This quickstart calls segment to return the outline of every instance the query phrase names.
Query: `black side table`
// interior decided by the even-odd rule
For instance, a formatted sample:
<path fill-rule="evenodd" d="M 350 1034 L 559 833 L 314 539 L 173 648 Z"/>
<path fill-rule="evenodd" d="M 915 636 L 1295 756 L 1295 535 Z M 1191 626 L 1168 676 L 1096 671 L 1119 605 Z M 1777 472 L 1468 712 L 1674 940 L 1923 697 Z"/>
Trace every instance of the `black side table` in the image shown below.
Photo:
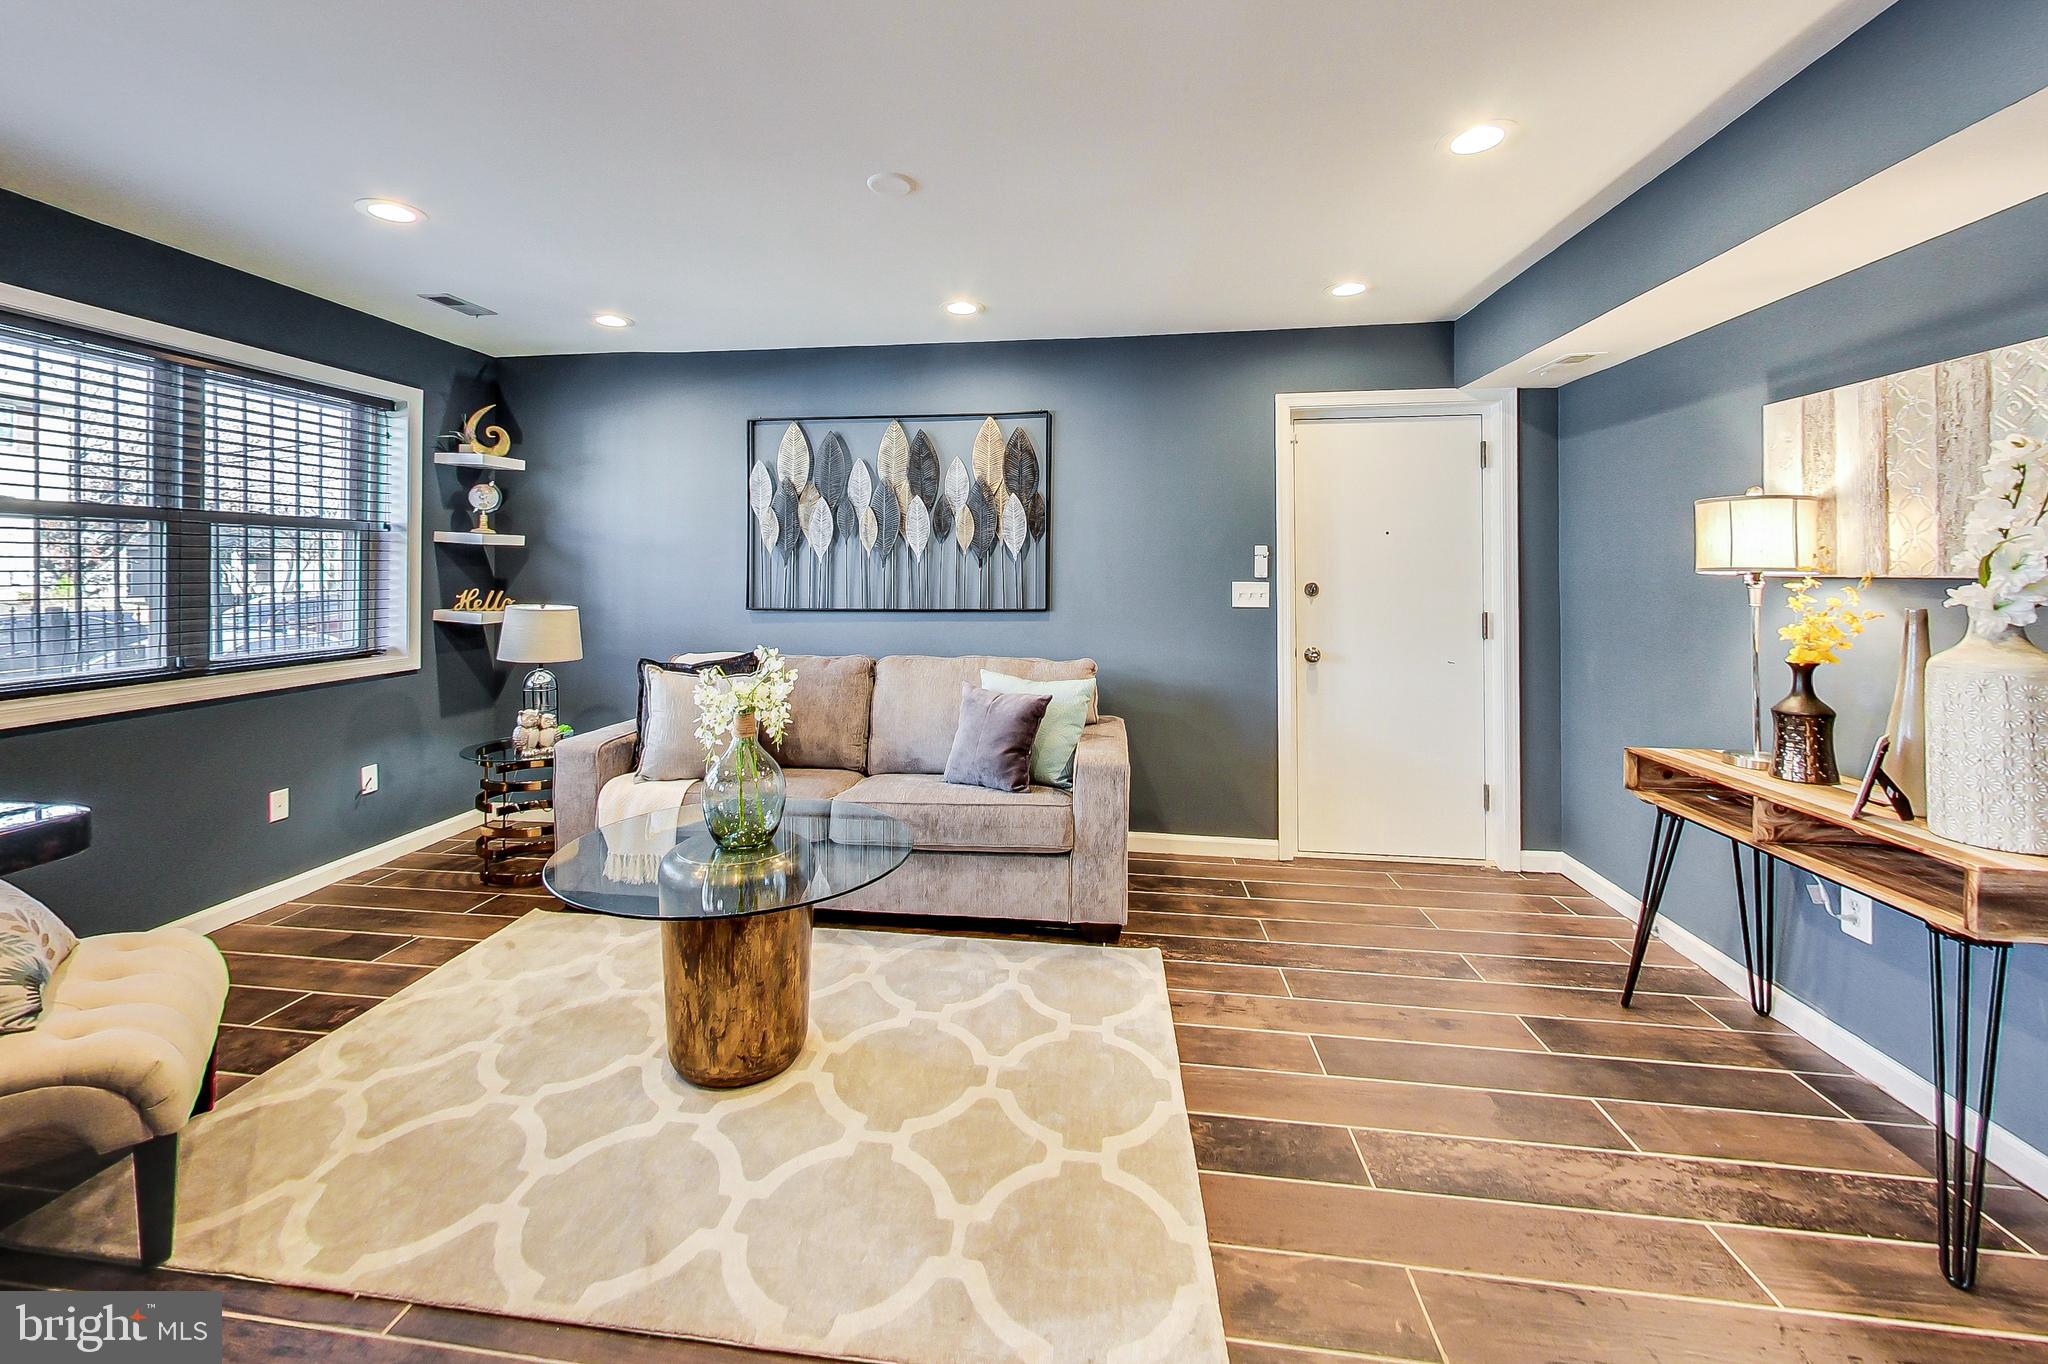
<path fill-rule="evenodd" d="M 541 866 L 554 849 L 552 808 L 553 750 L 520 752 L 508 737 L 470 746 L 461 755 L 480 766 L 480 788 L 475 807 L 485 816 L 474 841 L 481 863 L 479 877 L 486 885 L 529 886 L 541 883 Z"/>
<path fill-rule="evenodd" d="M 90 808 L 77 804 L 0 801 L 0 876 L 69 856 L 86 848 L 91 840 Z"/>

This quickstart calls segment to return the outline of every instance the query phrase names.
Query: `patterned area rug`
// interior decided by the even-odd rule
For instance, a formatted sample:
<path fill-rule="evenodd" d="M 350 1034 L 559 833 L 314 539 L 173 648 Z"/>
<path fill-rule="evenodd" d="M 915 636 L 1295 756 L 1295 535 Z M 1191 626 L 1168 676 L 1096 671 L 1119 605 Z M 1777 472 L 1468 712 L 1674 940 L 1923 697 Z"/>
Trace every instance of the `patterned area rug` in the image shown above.
<path fill-rule="evenodd" d="M 654 925 L 540 910 L 232 1094 L 185 1134 L 174 1267 L 457 1306 L 832 1355 L 945 1364 L 973 1360 L 1222 1361 L 1225 1350 L 1162 969 L 1157 952 L 824 929 L 815 936 L 811 1038 L 793 1069 L 756 1088 L 718 1093 L 693 1089 L 669 1069 L 662 1040 L 659 945 Z M 125 1161 L 9 1230 L 13 1244 L 132 1259 L 132 1189 Z"/>

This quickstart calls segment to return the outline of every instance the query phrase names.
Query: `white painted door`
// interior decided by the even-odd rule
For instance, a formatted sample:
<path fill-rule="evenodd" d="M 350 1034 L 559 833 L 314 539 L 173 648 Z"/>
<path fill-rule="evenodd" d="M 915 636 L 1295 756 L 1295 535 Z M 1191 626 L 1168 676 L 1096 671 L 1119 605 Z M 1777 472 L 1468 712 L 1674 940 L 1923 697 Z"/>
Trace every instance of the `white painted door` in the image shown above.
<path fill-rule="evenodd" d="M 1296 421 L 1294 425 L 1294 675 L 1296 731 L 1296 844 L 1301 853 L 1476 859 L 1485 858 L 1481 418 L 1475 415 Z"/>

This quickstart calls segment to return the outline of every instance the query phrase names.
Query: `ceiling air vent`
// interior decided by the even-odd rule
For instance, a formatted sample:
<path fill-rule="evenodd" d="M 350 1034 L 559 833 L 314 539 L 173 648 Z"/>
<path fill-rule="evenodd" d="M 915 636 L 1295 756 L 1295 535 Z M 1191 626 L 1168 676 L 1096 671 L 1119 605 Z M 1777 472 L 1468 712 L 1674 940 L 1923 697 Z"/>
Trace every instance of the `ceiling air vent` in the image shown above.
<path fill-rule="evenodd" d="M 1562 355 L 1553 359 L 1546 368 L 1581 365 L 1603 353 L 1595 352 L 1580 352 Z"/>
<path fill-rule="evenodd" d="M 448 293 L 420 294 L 423 300 L 434 303 L 470 317 L 498 316 L 497 311 Z"/>

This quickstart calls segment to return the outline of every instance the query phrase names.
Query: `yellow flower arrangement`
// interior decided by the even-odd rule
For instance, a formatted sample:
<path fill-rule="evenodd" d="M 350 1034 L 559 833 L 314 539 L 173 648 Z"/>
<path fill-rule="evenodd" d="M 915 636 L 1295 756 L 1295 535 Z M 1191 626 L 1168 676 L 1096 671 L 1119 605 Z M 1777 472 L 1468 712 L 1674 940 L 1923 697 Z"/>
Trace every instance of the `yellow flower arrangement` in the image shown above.
<path fill-rule="evenodd" d="M 1780 628 L 1779 636 L 1790 643 L 1786 658 L 1791 665 L 1837 663 L 1840 651 L 1852 647 L 1854 637 L 1863 633 L 1868 622 L 1881 617 L 1881 612 L 1860 610 L 1860 590 L 1868 586 L 1871 578 L 1867 574 L 1857 584 L 1843 587 L 1839 593 L 1818 601 L 1815 593 L 1822 583 L 1811 576 L 1787 582 L 1788 606 L 1795 614 L 1794 622 Z"/>

